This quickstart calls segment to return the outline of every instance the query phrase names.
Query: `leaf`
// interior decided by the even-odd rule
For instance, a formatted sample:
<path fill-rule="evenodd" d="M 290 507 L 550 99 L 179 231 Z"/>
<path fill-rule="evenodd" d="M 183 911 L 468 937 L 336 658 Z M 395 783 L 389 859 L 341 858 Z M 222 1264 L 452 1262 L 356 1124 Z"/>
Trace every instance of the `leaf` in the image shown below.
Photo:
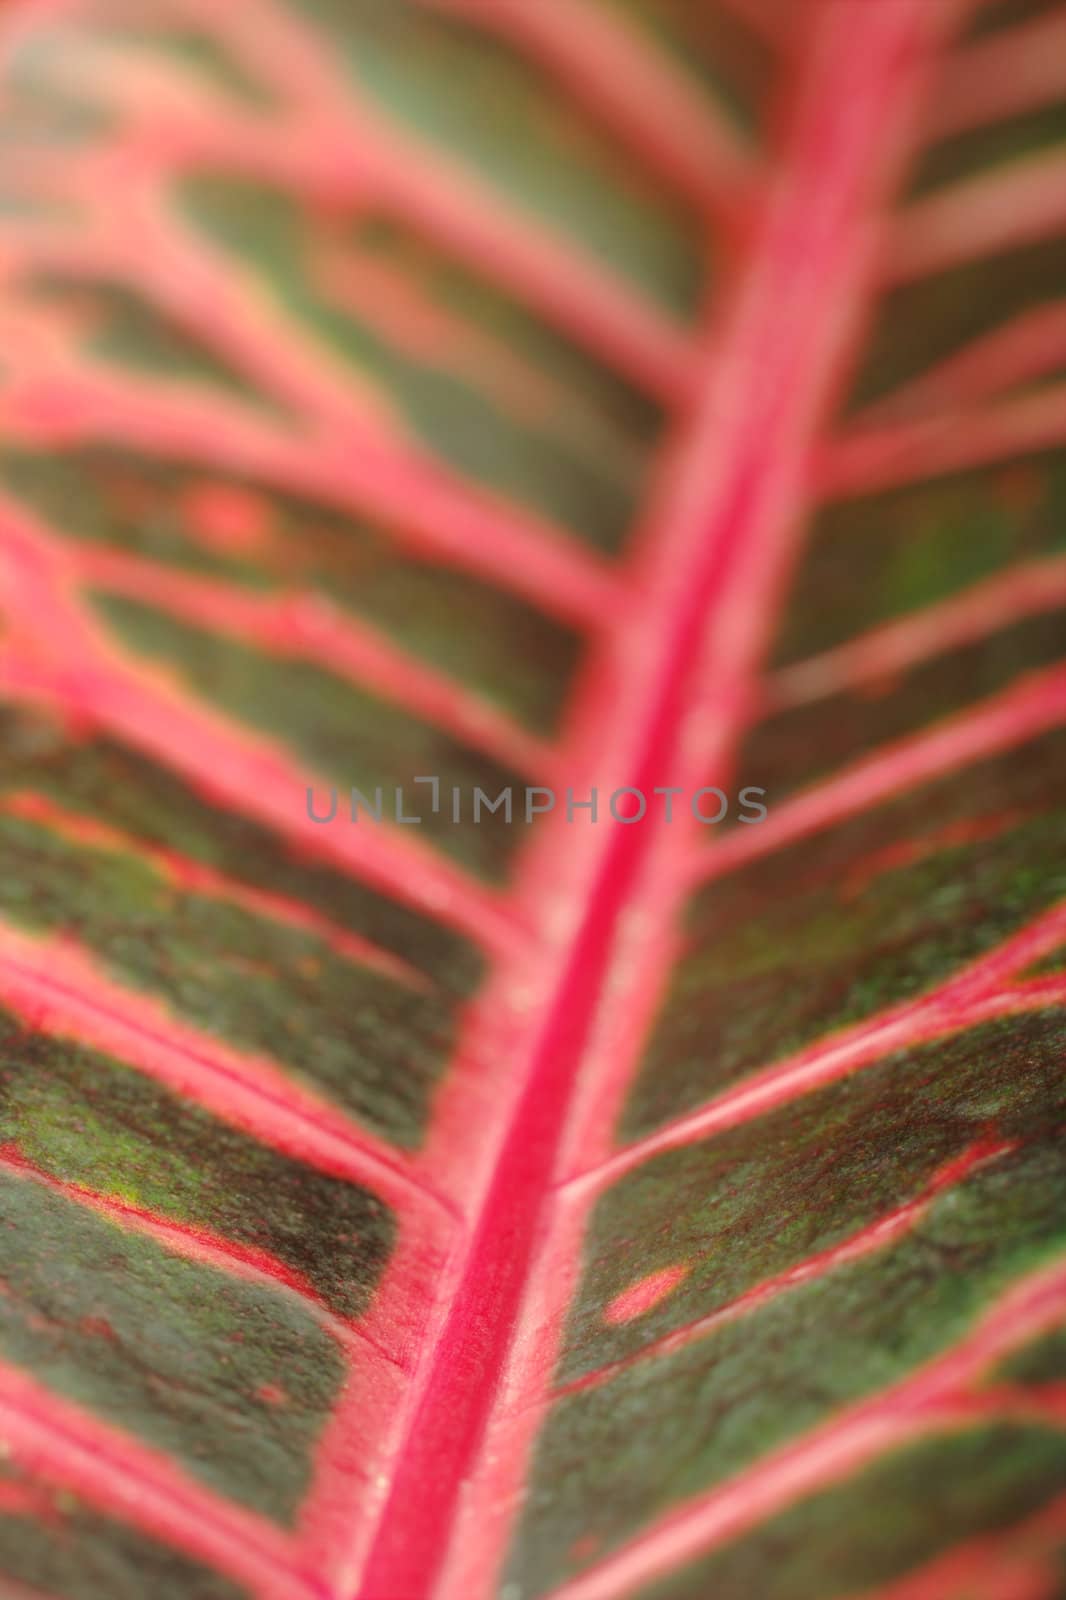
<path fill-rule="evenodd" d="M 1063 839 L 1066 351 L 1063 11 L 1044 2 L 685 0 L 151 0 L 21 0 L 4 12 L 0 502 L 0 1587 L 54 1600 L 534 1600 L 1052 1600 L 1064 1583 Z M 767 819 L 746 826 L 743 788 L 765 797 Z M 472 808 L 511 789 L 515 812 Z"/>

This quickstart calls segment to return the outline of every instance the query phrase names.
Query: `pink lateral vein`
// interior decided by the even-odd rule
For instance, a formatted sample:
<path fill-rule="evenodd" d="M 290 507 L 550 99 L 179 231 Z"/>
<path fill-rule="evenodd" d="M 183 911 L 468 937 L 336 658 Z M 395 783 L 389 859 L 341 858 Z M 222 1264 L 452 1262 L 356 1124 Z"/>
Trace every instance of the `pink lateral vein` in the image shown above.
<path fill-rule="evenodd" d="M 1066 229 L 1066 157 L 1057 151 L 1025 157 L 981 175 L 963 180 L 911 203 L 900 215 L 885 257 L 885 281 L 893 285 L 914 281 L 1002 251 L 1060 237 Z"/>
<path fill-rule="evenodd" d="M 598 1193 L 656 1154 L 692 1143 L 757 1118 L 786 1103 L 901 1050 L 912 1048 L 997 1018 L 1066 1005 L 1066 977 L 1058 974 L 1018 982 L 1018 974 L 1066 943 L 1066 901 L 1050 908 L 1026 927 L 916 999 L 892 1006 L 830 1035 L 780 1061 L 747 1074 L 740 1083 L 700 1107 L 624 1147 L 601 1164 L 574 1174 L 566 1184 Z"/>
<path fill-rule="evenodd" d="M 968 1538 L 902 1578 L 856 1596 L 854 1600 L 946 1600 L 1026 1600 L 1051 1600 L 1052 1588 L 1042 1586 L 1031 1593 L 1020 1589 L 996 1587 L 995 1579 L 1012 1578 L 1019 1566 L 1025 1573 L 1034 1563 L 1040 1576 L 1040 1554 L 1050 1554 L 1066 1534 L 1066 1495 L 1061 1495 L 1030 1517 L 1005 1529 Z M 981 1582 L 991 1574 L 994 1583 L 986 1589 Z"/>
<path fill-rule="evenodd" d="M 980 126 L 1041 108 L 1066 98 L 1066 17 L 1051 12 L 959 49 L 948 60 L 930 113 L 929 128 L 934 137 L 945 138 Z"/>
<path fill-rule="evenodd" d="M 11 369 L 4 393 L 5 428 L 9 436 L 40 447 L 108 441 L 208 470 L 251 475 L 283 491 L 310 496 L 353 517 L 378 519 L 395 542 L 528 597 L 549 613 L 586 627 L 597 627 L 625 597 L 606 560 L 582 549 L 577 539 L 555 525 L 488 492 L 471 487 L 415 445 L 400 449 L 364 427 L 356 449 L 350 435 L 286 427 L 215 387 L 189 381 L 149 382 L 78 353 L 45 359 L 31 346 L 29 363 L 19 368 L 19 343 L 13 340 L 6 352 Z"/>
<path fill-rule="evenodd" d="M 146 1445 L 42 1387 L 32 1377 L 9 1364 L 0 1364 L 0 1434 L 8 1450 L 31 1470 L 40 1472 L 101 1509 L 112 1512 L 250 1586 L 260 1600 L 325 1600 L 322 1589 L 296 1563 L 291 1542 L 264 1519 L 229 1502 L 193 1480 L 179 1466 Z"/>
<path fill-rule="evenodd" d="M 264 821 L 289 842 L 453 926 L 491 949 L 508 948 L 524 940 L 501 896 L 422 845 L 412 842 L 398 826 L 319 825 L 310 820 L 307 792 L 330 787 L 320 775 L 299 765 L 286 748 L 221 715 L 184 690 L 171 675 L 140 664 L 116 647 L 77 599 L 68 555 L 61 543 L 14 504 L 0 504 L 4 541 L 0 556 L 0 595 L 6 596 L 12 627 L 0 645 L 0 693 L 54 701 L 87 726 L 102 726 L 176 770 L 215 801 Z"/>
<path fill-rule="evenodd" d="M 973 1171 L 994 1158 L 1017 1147 L 1015 1141 L 987 1139 L 974 1144 L 939 1169 L 919 1195 L 875 1219 L 841 1241 L 790 1266 L 782 1272 L 753 1286 L 733 1301 L 670 1332 L 640 1348 L 631 1355 L 576 1378 L 557 1389 L 554 1400 L 606 1384 L 628 1369 L 672 1354 L 704 1338 L 720 1326 L 734 1322 L 795 1287 L 828 1275 L 838 1267 L 879 1251 L 913 1230 L 923 1220 L 936 1198 L 958 1185 Z"/>
<path fill-rule="evenodd" d="M 794 35 L 799 29 L 801 21 L 785 0 L 721 0 L 722 9 L 733 14 L 776 55 L 787 56 L 794 43 Z"/>
<path fill-rule="evenodd" d="M 83 584 L 139 600 L 173 616 L 277 656 L 300 658 L 419 715 L 503 765 L 542 782 L 551 775 L 558 754 L 484 699 L 413 658 L 373 627 L 332 604 L 324 594 L 311 590 L 266 595 L 214 578 L 200 578 L 122 551 L 88 548 L 71 552 L 71 564 Z"/>
<path fill-rule="evenodd" d="M 606 363 L 652 393 L 669 400 L 685 389 L 689 371 L 685 332 L 647 296 L 530 211 L 512 202 L 501 188 L 477 179 L 465 165 L 377 110 L 354 79 L 342 80 L 330 55 L 299 21 L 265 0 L 254 0 L 254 19 L 242 8 L 236 45 L 240 60 L 255 54 L 255 64 L 280 95 L 286 113 L 280 122 L 240 113 L 220 98 L 198 122 L 183 116 L 176 125 L 151 128 L 162 163 L 213 163 L 363 212 L 373 208 L 388 212 L 495 284 L 500 284 Z M 154 122 L 152 97 L 139 94 L 129 64 L 115 63 L 110 70 L 114 93 Z M 239 19 L 224 16 L 196 0 L 184 6 L 224 47 Z M 169 130 L 174 150 L 168 157 L 166 135 Z"/>
<path fill-rule="evenodd" d="M 735 831 L 716 844 L 702 849 L 691 860 L 692 883 L 706 882 L 911 790 L 1017 746 L 1066 723 L 1066 668 L 1057 667 L 1027 675 L 1005 690 L 917 734 L 888 745 L 771 808 L 768 818 L 757 826 Z"/>
<path fill-rule="evenodd" d="M 184 1223 L 75 1182 L 57 1178 L 30 1161 L 14 1144 L 0 1144 L 0 1171 L 10 1176 L 33 1182 L 123 1228 L 145 1235 L 174 1256 L 218 1269 L 229 1276 L 297 1298 L 346 1353 L 362 1340 L 358 1323 L 348 1323 L 330 1311 L 309 1282 L 271 1253 L 235 1242 L 198 1225 Z M 394 1356 L 383 1350 L 375 1351 L 382 1358 L 393 1362 Z"/>
<path fill-rule="evenodd" d="M 314 935 L 345 960 L 377 971 L 413 989 L 427 990 L 432 986 L 428 977 L 403 959 L 335 923 L 302 902 L 229 877 L 176 850 L 153 845 L 89 816 L 71 811 L 44 794 L 24 789 L 0 794 L 0 813 L 28 820 L 80 845 L 134 857 L 176 889 L 225 902 L 248 912 Z"/>
<path fill-rule="evenodd" d="M 1028 1339 L 1061 1321 L 1066 1312 L 1066 1269 L 1060 1265 L 1035 1271 L 1012 1286 L 957 1345 L 873 1398 L 852 1405 L 806 1435 L 763 1458 L 724 1485 L 697 1496 L 578 1577 L 554 1590 L 549 1600 L 613 1600 L 723 1546 L 761 1522 L 858 1471 L 891 1450 L 946 1428 L 964 1427 L 989 1418 L 989 1410 L 971 1390 L 984 1371 Z"/>
<path fill-rule="evenodd" d="M 1018 456 L 1057 449 L 1066 442 L 1066 384 L 1058 383 L 1003 398 L 985 407 L 938 415 L 924 415 L 879 426 L 852 426 L 830 441 L 812 465 L 813 491 L 820 499 L 833 500 L 859 497 L 1009 460 Z"/>
<path fill-rule="evenodd" d="M 1066 298 L 1035 305 L 986 333 L 971 339 L 966 345 L 914 379 L 894 388 L 886 397 L 865 407 L 853 419 L 845 437 L 870 437 L 880 427 L 895 421 L 906 423 L 909 415 L 920 420 L 923 412 L 946 411 L 957 419 L 964 418 L 976 401 L 994 400 L 1025 384 L 1066 369 Z"/>
<path fill-rule="evenodd" d="M 369 1186 L 397 1205 L 418 1197 L 447 1209 L 447 1202 L 424 1185 L 415 1166 L 392 1147 L 356 1125 L 298 1085 L 273 1062 L 238 1051 L 176 1018 L 156 999 L 118 985 L 69 939 L 35 939 L 6 924 L 0 924 L 0 998 L 33 1028 L 111 1054 L 257 1136 L 272 1147 L 316 1167 Z"/>
<path fill-rule="evenodd" d="M 916 665 L 984 639 L 999 630 L 1066 605 L 1066 556 L 1050 556 L 1045 559 L 1019 563 L 949 598 L 851 639 L 848 643 L 779 670 L 766 683 L 763 711 L 769 715 L 905 672 Z"/>
<path fill-rule="evenodd" d="M 551 6 L 499 5 L 496 0 L 424 0 L 429 5 L 468 18 L 500 34 L 552 70 L 608 128 L 628 144 L 642 161 L 710 218 L 730 221 L 740 187 L 751 181 L 756 157 L 739 129 L 707 93 L 702 95 L 649 34 L 643 37 L 622 16 L 582 0 L 556 0 Z"/>

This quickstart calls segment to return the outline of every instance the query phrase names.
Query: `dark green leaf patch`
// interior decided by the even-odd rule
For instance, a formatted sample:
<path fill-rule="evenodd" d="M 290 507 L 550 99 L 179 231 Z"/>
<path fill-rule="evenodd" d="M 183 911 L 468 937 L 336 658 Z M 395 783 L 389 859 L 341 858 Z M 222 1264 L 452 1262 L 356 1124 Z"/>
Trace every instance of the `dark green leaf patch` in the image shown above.
<path fill-rule="evenodd" d="M 996 1535 L 1013 1534 L 1014 1554 L 1021 1568 L 1029 1544 L 1037 1557 L 1048 1540 L 1031 1539 L 1019 1526 L 1055 1497 L 1066 1478 L 1066 1437 L 1059 1433 L 1004 1424 L 958 1435 L 935 1437 L 903 1449 L 863 1470 L 854 1480 L 804 1500 L 751 1533 L 663 1582 L 639 1591 L 639 1600 L 815 1600 L 843 1600 L 902 1578 L 970 1538 L 995 1541 Z M 970 1590 L 951 1585 L 952 1600 L 970 1600 Z"/>
<path fill-rule="evenodd" d="M 191 1600 L 247 1600 L 246 1591 L 182 1553 L 98 1511 L 70 1491 L 7 1461 L 0 1468 L 0 1568 L 7 1579 L 51 1600 Z"/>
<path fill-rule="evenodd" d="M 525 834 L 521 820 L 508 824 L 504 812 L 483 814 L 479 827 L 457 825 L 452 819 L 450 792 L 459 789 L 466 816 L 476 787 L 493 797 L 509 786 L 524 792 L 525 780 L 429 722 L 378 698 L 317 666 L 297 661 L 280 661 L 247 646 L 179 622 L 144 604 L 99 594 L 98 606 L 126 644 L 149 658 L 165 661 L 200 699 L 258 732 L 282 741 L 315 771 L 336 785 L 342 800 L 336 826 L 351 825 L 348 798 L 353 787 L 372 801 L 376 787 L 384 789 L 383 818 L 396 818 L 395 790 L 406 786 L 405 816 L 423 815 L 416 834 L 479 873 L 499 878 Z M 438 813 L 416 803 L 415 777 L 437 776 L 443 799 Z M 306 793 L 294 785 L 294 807 L 306 807 Z M 329 808 L 320 799 L 315 814 L 325 815 Z"/>
<path fill-rule="evenodd" d="M 0 706 L 0 792 L 40 792 L 64 810 L 86 816 L 153 846 L 182 854 L 245 885 L 302 901 L 340 925 L 399 955 L 432 980 L 439 991 L 457 998 L 469 996 L 481 975 L 481 957 L 459 935 L 290 846 L 285 839 L 246 816 L 213 805 L 180 777 L 119 741 L 104 737 L 74 737 L 56 722 L 29 711 Z M 24 886 L 20 899 L 24 908 L 32 907 L 33 894 Z M 17 874 L 17 864 L 11 861 L 7 872 Z"/>
<path fill-rule="evenodd" d="M 888 394 L 893 388 L 920 374 L 1027 309 L 1059 298 L 1066 266 L 1066 242 L 1058 237 L 986 255 L 900 285 L 885 296 L 850 401 L 856 409 Z"/>
<path fill-rule="evenodd" d="M 418 1142 L 431 1092 L 449 1057 L 455 1033 L 455 999 L 432 988 L 422 989 L 340 955 L 319 935 L 221 899 L 179 888 L 155 865 L 119 849 L 87 847 L 44 825 L 0 813 L 0 914 L 35 931 L 72 935 L 98 957 L 116 980 L 161 999 L 172 1013 L 220 1041 L 269 1058 L 391 1138 L 409 1144 Z"/>
<path fill-rule="evenodd" d="M 1018 26 L 1029 20 L 1055 12 L 1059 0 L 991 0 L 991 3 L 977 7 L 971 16 L 963 36 L 979 38 Z"/>
<path fill-rule="evenodd" d="M 1066 1010 L 1011 1018 L 891 1057 L 705 1141 L 654 1156 L 605 1192 L 593 1215 L 582 1284 L 573 1310 L 562 1374 L 565 1380 L 633 1354 L 664 1335 L 725 1307 L 753 1288 L 860 1233 L 899 1207 L 920 1198 L 939 1170 L 976 1147 L 1040 1136 L 1066 1123 L 1066 1084 L 1060 1067 L 1066 1051 Z M 663 1302 L 631 1322 L 615 1327 L 603 1320 L 603 1310 L 630 1284 L 678 1263 L 689 1269 L 683 1281 Z"/>
<path fill-rule="evenodd" d="M 116 281 L 86 280 L 54 273 L 36 275 L 29 283 L 35 297 L 85 319 L 88 326 L 84 347 L 90 356 L 166 382 L 192 381 L 212 385 L 241 396 L 246 401 L 269 405 L 269 397 L 260 397 L 250 383 L 186 329 L 151 303 L 143 294 Z"/>
<path fill-rule="evenodd" d="M 267 1253 L 298 1274 L 339 1314 L 354 1316 L 364 1311 L 391 1251 L 396 1224 L 386 1205 L 366 1189 L 314 1170 L 277 1152 L 121 1063 L 69 1041 L 37 1034 L 0 1011 L 0 1142 L 52 1177 L 157 1216 Z"/>
<path fill-rule="evenodd" d="M 402 130 L 408 126 L 434 148 L 464 162 L 489 185 L 564 236 L 571 236 L 632 283 L 678 311 L 691 311 L 699 289 L 703 224 L 680 209 L 574 98 L 560 98 L 555 80 L 532 62 L 472 24 L 387 0 L 299 0 L 299 8 L 326 31 L 354 86 Z"/>
<path fill-rule="evenodd" d="M 539 1442 L 526 1509 L 510 1567 L 523 1597 L 539 1595 L 632 1537 L 684 1500 L 738 1474 L 769 1452 L 830 1419 L 840 1408 L 894 1384 L 965 1336 L 998 1295 L 1020 1276 L 1061 1255 L 1066 1241 L 1066 1148 L 1053 1136 L 977 1169 L 961 1186 L 940 1196 L 914 1230 L 891 1247 L 791 1289 L 673 1354 L 642 1360 L 606 1383 L 558 1400 Z"/>
<path fill-rule="evenodd" d="M 879 747 L 913 735 L 944 718 L 961 712 L 1008 686 L 1024 673 L 1066 661 L 1066 612 L 1059 611 L 1026 618 L 978 642 L 928 659 L 883 681 L 874 680 L 779 713 L 758 724 L 744 743 L 739 765 L 747 778 L 779 798 L 857 761 Z"/>
<path fill-rule="evenodd" d="M 607 9 L 616 9 L 630 27 L 637 26 L 705 93 L 713 111 L 722 111 L 752 133 L 762 124 L 767 98 L 773 91 L 778 63 L 773 41 L 747 24 L 737 9 L 708 0 L 694 6 L 689 0 L 607 0 Z"/>
<path fill-rule="evenodd" d="M 204 172 L 183 182 L 180 198 L 192 221 L 261 275 L 273 296 L 306 325 L 306 333 L 352 365 L 404 419 L 421 445 L 451 469 L 496 494 L 515 499 L 603 551 L 617 552 L 637 506 L 650 451 L 659 432 L 656 410 L 567 346 L 518 313 L 512 303 L 449 264 L 441 267 L 403 231 L 374 220 L 360 232 L 343 222 L 327 226 L 275 191 Z M 368 294 L 365 310 L 344 302 L 330 287 L 329 269 L 341 272 L 346 261 L 354 268 L 387 270 L 392 287 L 405 286 L 415 305 L 426 298 L 480 344 L 481 356 L 448 360 L 430 338 L 425 352 L 386 334 L 387 325 Z"/>
<path fill-rule="evenodd" d="M 46 1386 L 172 1457 L 208 1486 L 281 1522 L 290 1522 L 307 1488 L 314 1443 L 337 1395 L 343 1361 L 332 1339 L 296 1299 L 171 1254 L 146 1236 L 124 1230 L 32 1181 L 0 1173 L 0 1356 L 34 1374 Z"/>
<path fill-rule="evenodd" d="M 1000 1383 L 1034 1385 L 1060 1385 L 1066 1382 L 1066 1327 L 1060 1327 L 1044 1333 L 1020 1347 L 989 1373 L 989 1383 Z"/>
<path fill-rule="evenodd" d="M 95 446 L 43 453 L 13 448 L 0 449 L 0 483 L 70 539 L 109 546 L 191 574 L 225 578 L 266 594 L 290 595 L 294 589 L 309 592 L 369 623 L 412 655 L 447 674 L 541 733 L 554 728 L 580 656 L 580 639 L 565 626 L 512 595 L 459 570 L 421 560 L 403 550 L 380 528 L 306 499 L 279 493 L 256 479 L 222 475 L 191 462 L 159 462 L 114 448 Z"/>
<path fill-rule="evenodd" d="M 632 1138 L 705 1102 L 746 1074 L 892 1004 L 917 996 L 1006 938 L 1066 893 L 1066 811 L 1050 804 L 1066 759 L 1066 734 L 1055 733 L 870 810 L 707 884 L 690 904 L 689 942 L 676 967 L 623 1120 L 622 1137 Z"/>
<path fill-rule="evenodd" d="M 1050 453 L 956 474 L 881 493 L 845 500 L 824 508 L 816 519 L 805 560 L 800 569 L 775 651 L 779 663 L 791 662 L 846 643 L 872 628 L 946 599 L 1011 567 L 1014 563 L 1062 553 L 1066 544 L 1066 455 Z"/>
<path fill-rule="evenodd" d="M 1066 96 L 1059 102 L 990 124 L 984 124 L 936 141 L 925 154 L 912 176 L 911 196 L 920 196 L 943 185 L 977 176 L 985 171 L 1066 143 L 1066 101 Z"/>

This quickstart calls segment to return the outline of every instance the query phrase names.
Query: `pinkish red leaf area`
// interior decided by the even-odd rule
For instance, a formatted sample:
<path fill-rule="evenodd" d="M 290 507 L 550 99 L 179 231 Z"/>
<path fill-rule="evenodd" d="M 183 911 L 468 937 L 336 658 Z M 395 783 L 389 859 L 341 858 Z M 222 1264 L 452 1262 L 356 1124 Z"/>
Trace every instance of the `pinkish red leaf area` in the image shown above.
<path fill-rule="evenodd" d="M 6 0 L 0 28 L 0 1596 L 12 1600 L 1065 1600 L 1066 1550 L 1066 9 L 1046 0 Z M 349 792 L 422 795 L 417 815 L 347 806 Z M 504 789 L 540 795 L 533 819 L 468 805 Z M 764 797 L 761 821 L 729 803 L 744 785 Z"/>

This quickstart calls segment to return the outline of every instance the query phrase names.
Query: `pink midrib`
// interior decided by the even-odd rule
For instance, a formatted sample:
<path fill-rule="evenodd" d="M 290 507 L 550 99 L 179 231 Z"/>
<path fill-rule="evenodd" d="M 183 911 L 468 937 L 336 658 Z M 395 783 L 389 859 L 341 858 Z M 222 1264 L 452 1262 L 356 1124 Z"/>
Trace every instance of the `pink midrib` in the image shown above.
<path fill-rule="evenodd" d="M 788 490 L 798 493 L 806 451 L 843 364 L 851 330 L 838 293 L 841 261 L 856 312 L 868 291 L 870 199 L 892 180 L 897 165 L 881 148 L 903 125 L 919 80 L 913 68 L 928 29 L 926 0 L 899 0 L 891 7 L 853 7 L 839 2 L 828 9 L 823 58 L 811 63 L 793 173 L 818 183 L 814 254 L 827 253 L 827 261 L 799 259 L 810 187 L 779 185 L 776 222 L 764 235 L 777 260 L 755 256 L 757 295 L 768 312 L 762 328 L 753 336 L 751 296 L 744 295 L 714 347 L 769 360 L 770 368 L 738 361 L 748 381 L 729 392 L 737 413 L 723 430 L 714 365 L 681 440 L 672 492 L 665 493 L 657 559 L 661 573 L 685 556 L 685 582 L 659 586 L 671 599 L 662 621 L 663 649 L 629 784 L 647 794 L 686 766 L 681 738 L 687 710 L 709 699 L 696 680 L 708 636 L 737 603 L 736 581 L 748 571 L 753 540 L 765 545 L 767 563 L 783 570 L 788 560 Z M 538 1242 L 549 1221 L 552 1187 L 583 1054 L 603 998 L 622 918 L 657 837 L 655 828 L 615 828 L 600 861 L 582 919 L 561 960 L 525 1085 L 505 1134 L 441 1334 L 427 1359 L 360 1586 L 361 1600 L 423 1600 L 433 1592 L 445 1560 L 460 1495 L 476 1459 L 503 1377 Z M 747 655 L 757 656 L 778 586 L 754 573 L 757 605 L 745 624 Z M 745 699 L 729 669 L 719 691 L 735 744 Z M 722 430 L 738 442 L 720 478 L 709 465 Z M 772 381 L 782 359 L 775 342 L 806 349 L 806 362 L 784 361 L 785 386 Z M 799 271 L 807 288 L 799 306 L 791 279 Z M 800 329 L 789 323 L 798 311 L 812 320 Z"/>

